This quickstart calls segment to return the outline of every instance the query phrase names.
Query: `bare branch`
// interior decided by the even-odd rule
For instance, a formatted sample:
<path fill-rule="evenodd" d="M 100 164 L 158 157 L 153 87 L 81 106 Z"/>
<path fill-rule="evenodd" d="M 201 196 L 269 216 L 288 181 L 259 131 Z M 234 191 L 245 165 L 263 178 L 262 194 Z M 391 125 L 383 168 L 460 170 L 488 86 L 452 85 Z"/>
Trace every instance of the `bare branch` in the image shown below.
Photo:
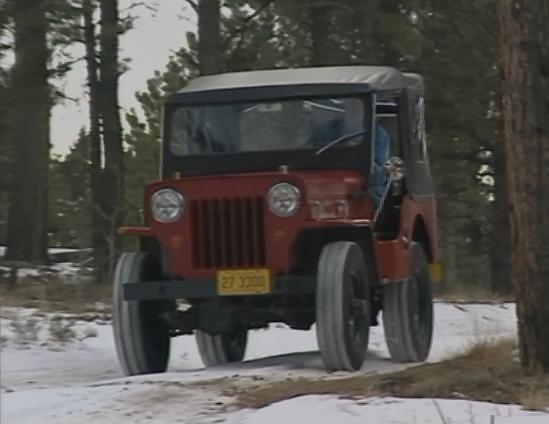
<path fill-rule="evenodd" d="M 351 7 L 346 5 L 341 2 L 335 1 L 318 1 L 314 3 L 314 7 L 318 7 L 327 6 L 337 7 L 350 13 L 355 13 L 356 11 Z M 306 8 L 310 7 L 310 3 L 304 2 L 297 5 L 295 6 L 298 8 Z"/>
<path fill-rule="evenodd" d="M 127 12 L 139 7 L 144 7 L 148 10 L 152 12 L 158 12 L 158 4 L 152 5 L 144 1 L 140 2 L 137 2 L 133 3 L 125 9 L 121 9 L 121 12 Z"/>
<path fill-rule="evenodd" d="M 186 0 L 187 3 L 191 6 L 195 13 L 198 13 L 198 4 L 193 0 Z"/>
<path fill-rule="evenodd" d="M 229 45 L 235 38 L 239 37 L 239 41 L 237 45 L 229 55 L 230 59 L 231 60 L 239 49 L 243 43 L 244 35 L 248 29 L 251 22 L 268 7 L 273 3 L 273 0 L 265 0 L 254 12 L 245 17 L 242 21 L 242 25 L 232 34 L 228 36 L 224 43 L 224 50 L 228 49 Z"/>

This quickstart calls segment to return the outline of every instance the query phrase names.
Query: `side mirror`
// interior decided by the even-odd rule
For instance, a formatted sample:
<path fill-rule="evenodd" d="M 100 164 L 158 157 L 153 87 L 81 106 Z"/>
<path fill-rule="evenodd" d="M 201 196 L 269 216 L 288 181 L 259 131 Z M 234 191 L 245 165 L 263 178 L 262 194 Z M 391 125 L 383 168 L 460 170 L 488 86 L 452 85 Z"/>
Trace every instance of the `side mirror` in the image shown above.
<path fill-rule="evenodd" d="M 404 162 L 401 158 L 397 156 L 393 156 L 387 160 L 384 164 L 385 173 L 391 182 L 397 182 L 401 180 L 405 175 L 405 169 Z"/>

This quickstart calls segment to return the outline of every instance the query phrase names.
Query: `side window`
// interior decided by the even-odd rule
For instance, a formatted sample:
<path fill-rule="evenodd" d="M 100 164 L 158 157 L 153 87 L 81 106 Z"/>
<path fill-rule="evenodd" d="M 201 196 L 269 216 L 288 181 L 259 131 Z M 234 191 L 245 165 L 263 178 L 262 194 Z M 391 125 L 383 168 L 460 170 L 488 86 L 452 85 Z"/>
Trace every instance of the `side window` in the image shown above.
<path fill-rule="evenodd" d="M 388 101 L 390 102 L 379 102 L 376 106 L 376 123 L 384 128 L 390 138 L 390 143 L 389 156 L 398 156 L 402 158 L 403 154 L 400 142 L 400 128 L 398 116 L 398 106 L 396 102 Z"/>
<path fill-rule="evenodd" d="M 386 130 L 389 135 L 390 139 L 390 156 L 398 156 L 402 157 L 399 139 L 399 123 L 396 115 L 391 117 L 385 116 L 381 116 L 377 118 L 377 123 L 382 126 Z"/>

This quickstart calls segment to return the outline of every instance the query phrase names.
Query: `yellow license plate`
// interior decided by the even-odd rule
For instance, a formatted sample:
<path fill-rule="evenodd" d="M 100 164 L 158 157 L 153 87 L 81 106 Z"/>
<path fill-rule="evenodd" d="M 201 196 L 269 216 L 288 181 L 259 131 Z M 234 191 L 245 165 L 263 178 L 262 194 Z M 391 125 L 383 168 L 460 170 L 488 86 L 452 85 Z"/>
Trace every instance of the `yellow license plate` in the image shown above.
<path fill-rule="evenodd" d="M 217 287 L 219 295 L 244 295 L 265 294 L 271 292 L 271 282 L 269 269 L 242 269 L 238 270 L 222 270 L 217 272 Z"/>

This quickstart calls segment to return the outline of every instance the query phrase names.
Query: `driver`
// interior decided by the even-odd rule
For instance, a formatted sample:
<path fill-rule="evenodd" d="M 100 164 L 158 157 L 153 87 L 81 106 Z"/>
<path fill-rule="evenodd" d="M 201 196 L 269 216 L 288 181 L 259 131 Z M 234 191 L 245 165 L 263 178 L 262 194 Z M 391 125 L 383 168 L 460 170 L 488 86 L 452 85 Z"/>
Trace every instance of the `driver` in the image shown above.
<path fill-rule="evenodd" d="M 385 172 L 384 165 L 390 154 L 390 138 L 389 134 L 383 126 L 376 120 L 373 148 L 374 150 L 374 157 L 369 184 L 369 190 L 375 209 L 379 208 L 382 199 L 385 191 L 387 182 Z M 345 108 L 345 133 L 349 134 L 358 132 L 364 128 L 363 103 L 358 99 L 353 98 L 343 100 Z M 358 143 L 360 139 L 355 139 L 350 142 Z"/>
<path fill-rule="evenodd" d="M 387 178 L 385 172 L 384 165 L 390 154 L 390 138 L 389 134 L 382 125 L 376 122 L 375 126 L 374 149 L 374 155 L 369 186 L 369 191 L 376 210 L 381 206 L 380 203 L 385 193 L 387 182 Z"/>

